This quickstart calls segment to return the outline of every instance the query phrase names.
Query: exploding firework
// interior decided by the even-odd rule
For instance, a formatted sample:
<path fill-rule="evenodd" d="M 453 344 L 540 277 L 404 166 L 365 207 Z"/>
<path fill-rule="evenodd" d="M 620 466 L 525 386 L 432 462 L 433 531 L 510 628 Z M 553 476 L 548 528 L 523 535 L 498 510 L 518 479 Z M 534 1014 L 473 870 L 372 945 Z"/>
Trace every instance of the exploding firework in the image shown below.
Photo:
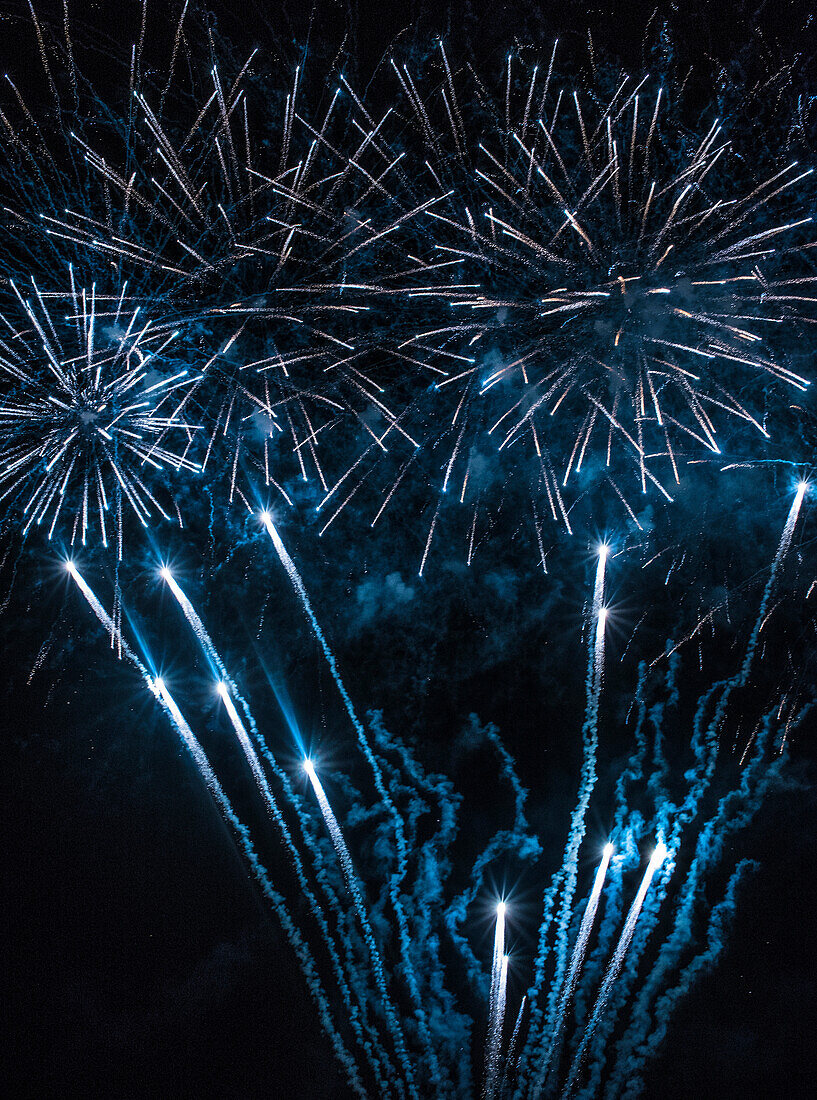
<path fill-rule="evenodd" d="M 35 526 L 44 525 L 50 539 L 61 516 L 68 520 L 71 543 L 85 544 L 90 528 L 98 527 L 103 546 L 116 531 L 121 556 L 122 510 L 125 504 L 144 527 L 157 518 L 176 518 L 171 483 L 172 475 L 199 469 L 187 455 L 196 431 L 180 414 L 186 392 L 195 384 L 197 374 L 175 358 L 173 344 L 177 333 L 152 322 L 139 305 L 128 299 L 126 283 L 117 295 L 97 294 L 96 285 L 78 288 L 70 269 L 70 291 L 44 294 L 33 280 L 28 298 L 12 283 L 18 306 L 17 314 L 0 313 L 5 334 L 0 342 L 0 365 L 4 378 L 4 392 L 0 409 L 0 482 L 3 498 L 15 501 L 24 536 Z"/>
<path fill-rule="evenodd" d="M 41 266 L 44 255 L 117 269 L 120 278 L 147 291 L 202 358 L 195 402 L 204 445 L 199 458 L 203 469 L 214 468 L 229 487 L 229 502 L 263 486 L 291 505 L 295 483 L 313 481 L 325 494 L 335 475 L 328 473 L 359 446 L 359 437 L 378 438 L 369 423 L 373 416 L 391 416 L 366 368 L 369 340 L 364 338 L 368 288 L 359 283 L 370 243 L 377 233 L 365 211 L 386 194 L 382 179 L 371 175 L 366 162 L 372 137 L 354 130 L 337 89 L 328 96 L 321 80 L 311 104 L 299 64 L 287 89 L 259 85 L 252 54 L 228 78 L 217 59 L 204 66 L 191 57 L 188 77 L 155 84 L 131 64 L 126 110 L 109 105 L 83 83 L 69 122 L 11 143 L 4 183 L 10 252 L 6 265 L 12 275 Z"/>
<path fill-rule="evenodd" d="M 230 502 L 238 480 L 257 489 L 260 477 L 291 505 L 285 481 L 315 479 L 325 494 L 332 482 L 324 466 L 335 466 L 334 451 L 343 456 L 346 433 L 377 439 L 367 420 L 377 409 L 391 417 L 364 365 L 369 348 L 360 328 L 369 308 L 358 274 L 376 230 L 362 212 L 385 192 L 381 171 L 376 179 L 365 166 L 372 135 L 352 132 L 338 90 L 315 108 L 314 126 L 305 116 L 310 113 L 301 66 L 296 66 L 291 86 L 260 105 L 244 85 L 253 72 L 253 54 L 228 81 L 214 62 L 191 98 L 189 122 L 162 119 L 160 92 L 134 88 L 131 116 L 118 121 L 121 151 L 115 165 L 76 133 L 70 136 L 97 177 L 97 198 L 86 200 L 99 211 L 107 204 L 108 218 L 64 215 L 47 219 L 49 229 L 80 249 L 98 253 L 159 286 L 202 346 L 210 348 L 202 368 L 208 379 L 198 395 L 208 439 L 202 462 L 229 474 Z"/>
<path fill-rule="evenodd" d="M 387 292 L 398 293 L 402 311 L 391 353 L 402 366 L 393 404 L 416 451 L 410 449 L 372 507 L 373 522 L 416 492 L 415 480 L 424 479 L 430 492 L 423 566 L 442 510 L 465 512 L 467 554 L 471 560 L 478 525 L 491 527 L 490 510 L 515 477 L 523 479 L 518 504 L 529 512 L 541 546 L 541 517 L 548 515 L 570 532 L 571 482 L 580 492 L 603 482 L 635 525 L 646 493 L 669 501 L 689 462 L 748 454 L 752 446 L 735 430 L 742 425 L 767 443 L 773 422 L 808 388 L 796 339 L 814 314 L 811 219 L 807 212 L 811 169 L 791 160 L 756 178 L 732 147 L 725 124 L 716 118 L 701 135 L 692 138 L 676 121 L 679 108 L 656 80 L 622 78 L 607 99 L 599 87 L 571 92 L 556 84 L 555 48 L 547 66 L 528 68 L 509 55 L 500 94 L 493 96 L 474 72 L 456 80 L 441 42 L 439 79 L 428 90 L 406 65 L 390 62 L 401 94 L 401 114 L 414 128 L 397 141 L 417 163 L 397 176 L 393 202 L 406 213 L 389 239 L 391 271 L 410 258 Z M 348 498 L 349 474 L 321 503 L 328 515 Z"/>
<path fill-rule="evenodd" d="M 669 502 L 690 462 L 740 460 L 753 451 L 738 426 L 754 431 L 766 451 L 783 393 L 803 394 L 809 386 L 795 339 L 814 306 L 805 195 L 812 169 L 789 162 L 757 176 L 731 146 L 724 123 L 714 119 L 697 139 L 684 130 L 668 91 L 645 76 L 568 92 L 557 80 L 556 49 L 540 69 L 509 57 L 499 93 L 492 94 L 473 70 L 455 73 L 440 42 L 438 82 L 427 95 L 407 65 L 392 60 L 388 72 L 404 98 L 382 110 L 364 102 L 344 76 L 331 88 L 296 65 L 291 84 L 270 94 L 251 55 L 228 76 L 213 58 L 204 69 L 192 60 L 188 81 L 154 86 L 131 71 L 127 114 L 97 107 L 105 136 L 80 124 L 62 134 L 72 164 L 82 163 L 82 182 L 59 210 L 50 186 L 40 210 L 12 172 L 14 219 L 56 247 L 116 265 L 121 275 L 145 281 L 203 356 L 196 404 L 205 444 L 201 457 L 251 509 L 260 489 L 291 505 L 300 482 L 324 533 L 353 500 L 374 527 L 389 511 L 423 512 L 422 574 L 436 534 L 451 515 L 461 515 L 468 563 L 484 540 L 511 516 L 533 535 L 544 563 L 547 518 L 570 533 L 575 496 L 603 485 L 636 527 L 646 498 Z M 49 165 L 40 137 L 26 153 L 42 177 Z"/>

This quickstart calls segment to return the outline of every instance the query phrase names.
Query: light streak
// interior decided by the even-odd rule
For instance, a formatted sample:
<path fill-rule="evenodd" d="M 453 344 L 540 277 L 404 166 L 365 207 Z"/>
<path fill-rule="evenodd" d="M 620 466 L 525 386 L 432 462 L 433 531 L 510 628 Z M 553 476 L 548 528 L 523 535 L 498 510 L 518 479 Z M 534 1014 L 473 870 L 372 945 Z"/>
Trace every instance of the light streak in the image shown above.
<path fill-rule="evenodd" d="M 401 1066 L 404 1073 L 409 1095 L 420 1100 L 405 1043 L 405 1038 L 386 984 L 386 980 L 381 957 L 376 945 L 370 921 L 348 848 L 339 825 L 327 798 L 322 784 L 311 759 L 307 758 L 303 766 L 312 786 L 342 869 L 345 881 L 352 898 L 371 960 L 376 984 Z"/>
<path fill-rule="evenodd" d="M 506 902 L 500 901 L 496 907 L 496 914 L 489 1001 L 488 1028 L 485 1052 L 484 1082 L 483 1095 L 489 1100 L 495 1095 L 498 1082 L 500 1048 L 504 1018 L 507 971 L 508 962 L 505 947 Z"/>
<path fill-rule="evenodd" d="M 586 1027 L 572 1063 L 563 1093 L 567 1098 L 573 1090 L 589 1043 L 606 1007 L 610 994 L 623 965 L 624 959 L 633 937 L 640 912 L 655 874 L 669 853 L 664 843 L 659 841 L 651 857 L 635 898 L 632 903 L 614 953 L 607 968 L 591 1017 Z"/>
<path fill-rule="evenodd" d="M 548 1021 L 549 1043 L 534 1088 L 534 1095 L 538 1094 L 544 1085 L 550 1070 L 557 1060 L 561 1045 L 565 1014 L 578 982 L 610 861 L 614 851 L 614 844 L 606 843 L 603 853 L 585 909 L 574 947 L 569 969 L 558 999 L 554 1018 Z"/>

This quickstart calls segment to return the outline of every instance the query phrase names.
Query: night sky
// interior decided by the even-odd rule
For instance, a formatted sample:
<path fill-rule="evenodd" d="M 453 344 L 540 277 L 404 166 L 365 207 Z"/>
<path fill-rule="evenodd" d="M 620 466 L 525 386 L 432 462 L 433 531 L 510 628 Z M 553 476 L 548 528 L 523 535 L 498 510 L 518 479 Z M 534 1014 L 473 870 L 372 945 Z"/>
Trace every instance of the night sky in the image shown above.
<path fill-rule="evenodd" d="M 352 1095 L 335 1063 L 294 958 L 189 761 L 136 674 L 120 661 L 59 563 L 65 540 L 48 544 L 39 532 L 22 541 L 15 518 L 3 514 L 0 550 L 0 632 L 2 636 L 2 832 L 7 865 L 4 915 L 6 1090 L 17 1097 L 178 1096 L 341 1098 Z M 465 569 L 461 536 L 442 528 L 426 573 L 416 576 L 428 526 L 406 513 L 372 532 L 352 508 L 319 540 L 308 497 L 287 514 L 283 531 L 360 714 L 381 710 L 385 727 L 408 743 L 427 770 L 449 775 L 466 801 L 454 875 L 461 889 L 472 861 L 512 804 L 488 751 L 465 735 L 471 715 L 496 726 L 529 794 L 526 814 L 545 851 L 539 865 L 512 868 L 496 890 L 513 889 L 521 917 L 517 935 L 520 958 L 532 956 L 542 883 L 559 862 L 580 764 L 585 662 L 583 619 L 592 589 L 595 540 L 608 536 L 622 551 L 610 564 L 612 620 L 601 720 L 601 780 L 588 820 L 589 835 L 603 844 L 611 824 L 612 788 L 633 747 L 627 720 L 640 656 L 652 660 L 726 594 L 728 606 L 699 650 L 687 647 L 678 719 L 667 727 L 671 752 L 682 752 L 698 695 L 739 661 L 791 501 L 792 469 L 771 464 L 725 474 L 693 467 L 672 506 L 657 502 L 638 513 L 650 526 L 639 536 L 619 508 L 589 489 L 577 506 L 574 537 L 549 529 L 547 574 L 518 528 L 513 494 L 471 569 Z M 418 56 L 443 33 L 480 67 L 498 69 L 508 49 L 564 38 L 568 55 L 585 49 L 588 29 L 598 54 L 635 70 L 661 54 L 668 69 L 687 78 L 686 110 L 697 119 L 710 101 L 729 111 L 742 80 L 748 88 L 786 69 L 786 80 L 770 81 L 770 102 L 735 120 L 748 152 L 762 140 L 773 155 L 780 124 L 815 93 L 817 31 L 804 4 L 719 3 L 602 5 L 497 3 L 304 4 L 207 3 L 211 27 L 239 57 L 258 44 L 274 68 L 290 66 L 307 43 L 319 63 L 347 53 L 347 70 L 361 87 L 397 44 Z M 817 955 L 814 945 L 815 727 L 813 711 L 793 734 L 786 769 L 748 826 L 731 837 L 709 897 L 723 892 L 729 867 L 748 856 L 760 865 L 742 884 L 721 960 L 691 990 L 674 1016 L 660 1054 L 646 1066 L 646 1097 L 806 1097 L 814 1094 Z M 184 624 L 156 576 L 156 561 L 168 561 L 198 609 L 284 765 L 298 771 L 298 757 L 270 687 L 286 690 L 310 748 L 353 782 L 361 777 L 337 695 L 289 584 L 256 520 L 194 485 L 179 491 L 187 526 L 157 525 L 146 536 L 129 524 L 123 587 L 133 626 L 149 639 L 158 668 L 185 693 L 213 760 L 251 826 L 264 827 Z M 817 574 L 817 524 L 808 497 L 777 587 L 780 600 L 763 643 L 756 696 L 788 676 L 806 698 L 817 676 L 813 605 L 802 599 Z M 89 43 L 85 73 L 104 90 L 117 79 L 109 57 L 139 32 L 140 4 L 88 1 L 72 32 Z M 0 4 L 1 62 L 34 105 L 45 99 L 26 3 Z M 813 468 L 817 431 L 813 401 L 800 416 L 783 417 L 782 441 L 802 474 Z M 161 74 L 180 5 L 148 6 L 147 67 Z M 803 160 L 817 158 L 817 116 L 810 105 L 798 139 Z M 274 876 L 287 870 L 270 830 L 261 850 Z M 42 19 L 61 30 L 61 5 L 36 4 Z M 678 564 L 676 573 L 650 563 L 650 546 Z M 515 1005 L 527 986 L 522 965 L 509 986 Z M 475 945 L 489 959 L 490 935 L 474 924 Z M 349 790 L 340 782 L 329 793 L 348 809 Z M 108 600 L 112 568 L 98 570 Z M 738 434 L 729 440 L 729 456 L 741 454 Z M 740 712 L 754 715 L 751 688 Z M 732 761 L 723 783 L 740 774 Z"/>

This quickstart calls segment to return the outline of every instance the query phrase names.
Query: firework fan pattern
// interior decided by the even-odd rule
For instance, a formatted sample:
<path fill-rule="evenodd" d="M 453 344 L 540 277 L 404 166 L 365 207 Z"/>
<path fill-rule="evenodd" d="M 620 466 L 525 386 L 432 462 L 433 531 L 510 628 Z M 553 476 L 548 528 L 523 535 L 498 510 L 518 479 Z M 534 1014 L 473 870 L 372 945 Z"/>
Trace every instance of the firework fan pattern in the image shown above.
<path fill-rule="evenodd" d="M 73 622 L 84 607 L 111 642 L 105 659 L 145 695 L 207 795 L 297 966 L 341 1075 L 343 1095 L 407 1097 L 639 1097 L 681 1002 L 720 958 L 751 859 L 730 859 L 730 846 L 788 779 L 788 750 L 812 711 L 809 521 L 810 346 L 816 314 L 812 167 L 793 155 L 750 164 L 714 110 L 691 129 L 672 82 L 593 65 L 594 82 L 581 82 L 555 46 L 510 54 L 492 75 L 443 40 L 389 54 L 369 83 L 335 60 L 320 71 L 305 49 L 284 80 L 259 49 L 239 62 L 185 1 L 160 80 L 143 61 L 146 23 L 105 96 L 84 73 L 66 5 L 59 35 L 33 8 L 26 16 L 40 56 L 47 106 L 32 106 L 10 76 L 2 114 L 3 253 L 0 268 L 0 493 L 6 556 L 32 572 L 43 547 L 59 562 Z M 360 664 L 389 670 L 410 730 L 427 714 L 422 637 L 449 688 L 480 679 L 481 642 L 449 660 L 435 625 L 480 582 L 501 612 L 483 631 L 498 653 L 509 610 L 526 615 L 517 648 L 552 646 L 554 668 L 582 699 L 570 713 L 571 807 L 547 840 L 539 828 L 542 795 L 492 726 L 471 715 L 437 755 L 458 769 L 465 791 L 429 764 L 421 738 L 392 734 L 393 713 L 359 709 L 365 674 L 349 656 L 374 623 L 387 623 Z M 764 484 L 767 525 L 715 595 L 692 601 L 689 577 L 704 575 L 728 476 Z M 322 737 L 285 685 L 305 677 L 321 684 Z M 28 677 L 63 664 L 51 630 Z M 470 768 L 488 767 L 491 795 L 471 806 Z M 409 627 L 387 627 L 400 608 L 423 607 Z M 331 619 L 332 576 L 350 585 Z M 569 603 L 576 627 L 570 636 L 557 623 Z"/>

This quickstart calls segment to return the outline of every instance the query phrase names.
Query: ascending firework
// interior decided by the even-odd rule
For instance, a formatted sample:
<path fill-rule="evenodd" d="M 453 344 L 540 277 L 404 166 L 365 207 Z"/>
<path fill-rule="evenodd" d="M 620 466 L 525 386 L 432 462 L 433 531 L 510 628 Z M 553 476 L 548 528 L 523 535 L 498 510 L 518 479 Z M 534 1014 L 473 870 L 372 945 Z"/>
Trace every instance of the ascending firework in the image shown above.
<path fill-rule="evenodd" d="M 359 719 L 327 636 L 321 628 L 303 579 L 269 513 L 259 516 L 331 672 L 369 779 L 338 773 L 307 747 L 292 708 L 275 689 L 299 758 L 287 769 L 261 734 L 250 704 L 228 671 L 197 611 L 166 565 L 160 571 L 194 633 L 243 756 L 289 860 L 279 874 L 293 885 L 270 891 L 268 874 L 206 758 L 186 702 L 153 672 L 144 629 L 135 629 L 136 647 L 128 643 L 75 563 L 67 567 L 87 603 L 165 708 L 290 939 L 349 1085 L 359 1095 L 509 1098 L 599 1095 L 602 1079 L 610 1097 L 637 1096 L 645 1062 L 659 1050 L 670 1015 L 697 976 L 713 964 L 722 948 L 721 927 L 733 911 L 746 860 L 734 867 L 724 895 L 706 919 L 705 944 L 698 944 L 695 921 L 703 918 L 702 890 L 723 859 L 728 838 L 746 825 L 780 774 L 784 758 L 771 759 L 771 738 L 799 724 L 812 705 L 772 693 L 742 754 L 740 782 L 723 788 L 719 778 L 722 731 L 756 658 L 756 642 L 808 491 L 798 484 L 743 656 L 731 675 L 704 690 L 697 703 L 684 778 L 669 778 L 662 726 L 677 705 L 678 652 L 668 646 L 657 675 L 642 669 L 636 695 L 636 742 L 616 784 L 611 840 L 596 853 L 585 832 L 596 783 L 600 694 L 603 689 L 607 544 L 600 546 L 588 616 L 587 695 L 584 723 L 584 760 L 563 858 L 543 892 L 536 948 L 526 995 L 508 989 L 509 973 L 518 972 L 512 941 L 523 919 L 503 897 L 492 905 L 493 954 L 480 957 L 485 939 L 475 934 L 492 880 L 540 859 L 543 851 L 524 814 L 525 792 L 495 731 L 471 729 L 472 747 L 481 742 L 497 756 L 499 781 L 514 790 L 514 818 L 478 854 L 465 889 L 451 882 L 460 800 L 447 778 L 427 774 L 407 747 L 386 732 L 379 718 Z M 299 760 L 318 805 L 295 793 Z M 307 903 L 298 925 L 291 916 L 293 895 Z M 465 1006 L 475 997 L 483 1010 L 474 1018 Z M 582 865 L 590 856 L 595 871 L 590 883 Z"/>
<path fill-rule="evenodd" d="M 33 526 L 44 525 L 50 539 L 61 516 L 67 518 L 71 543 L 85 544 L 90 527 L 98 527 L 103 546 L 116 531 L 121 555 L 122 507 L 126 504 L 144 527 L 154 518 L 176 518 L 170 481 L 173 472 L 199 469 L 187 455 L 196 431 L 180 415 L 185 393 L 196 382 L 196 374 L 174 357 L 173 342 L 178 333 L 153 323 L 142 307 L 128 298 L 126 282 L 116 295 L 97 293 L 96 285 L 78 288 L 69 269 L 70 291 L 44 294 L 33 280 L 24 293 L 12 282 L 18 310 L 0 312 L 0 372 L 4 378 L 0 410 L 0 488 L 3 498 L 12 498 L 21 514 L 24 536 Z"/>

